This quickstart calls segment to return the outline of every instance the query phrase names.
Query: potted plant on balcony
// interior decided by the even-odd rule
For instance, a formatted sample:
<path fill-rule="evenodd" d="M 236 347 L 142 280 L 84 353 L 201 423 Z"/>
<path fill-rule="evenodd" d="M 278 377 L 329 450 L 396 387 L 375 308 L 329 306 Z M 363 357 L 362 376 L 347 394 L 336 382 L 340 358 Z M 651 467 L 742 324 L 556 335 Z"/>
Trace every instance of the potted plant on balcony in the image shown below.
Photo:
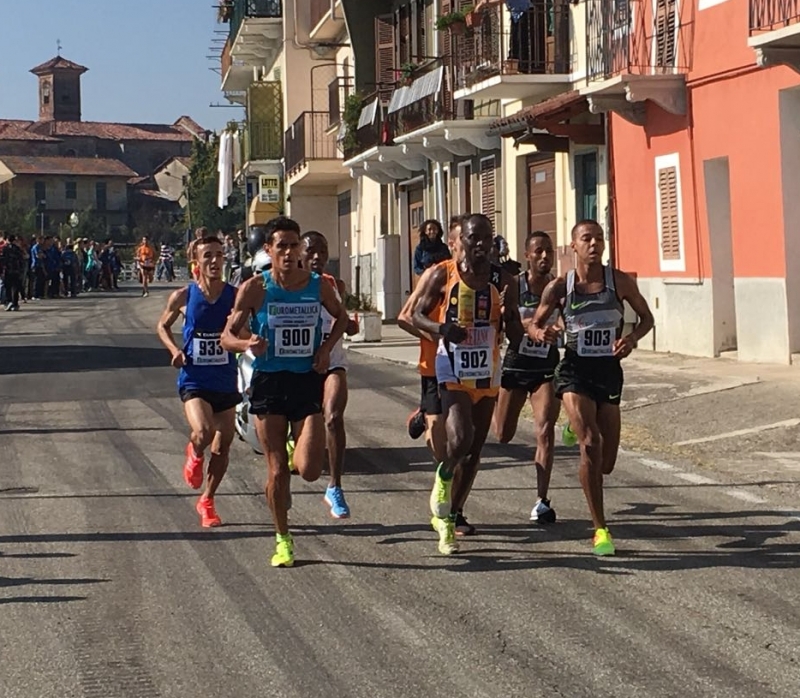
<path fill-rule="evenodd" d="M 225 23 L 230 21 L 232 17 L 234 8 L 234 0 L 221 0 L 218 6 L 218 22 Z"/>
<path fill-rule="evenodd" d="M 345 301 L 346 307 L 352 319 L 358 323 L 359 332 L 351 337 L 350 341 L 355 343 L 372 342 L 380 342 L 382 338 L 382 315 L 373 304 L 371 298 L 364 294 L 359 297 L 354 294 L 348 294 Z"/>
<path fill-rule="evenodd" d="M 470 8 L 465 11 L 464 9 L 466 26 L 470 29 L 475 29 L 480 27 L 484 18 L 484 7 L 477 10 Z"/>
<path fill-rule="evenodd" d="M 435 28 L 440 31 L 449 30 L 454 35 L 463 36 L 467 31 L 466 16 L 464 11 L 454 11 L 442 15 L 436 20 Z"/>
<path fill-rule="evenodd" d="M 400 67 L 401 81 L 405 86 L 409 86 L 413 83 L 414 79 L 414 75 L 419 66 L 413 63 L 405 63 Z"/>
<path fill-rule="evenodd" d="M 344 136 L 341 142 L 341 148 L 346 158 L 354 155 L 358 148 L 358 141 L 357 137 L 358 125 L 363 107 L 363 100 L 361 95 L 353 93 L 347 96 L 344 103 L 344 107 L 342 115 L 342 120 L 345 129 Z"/>

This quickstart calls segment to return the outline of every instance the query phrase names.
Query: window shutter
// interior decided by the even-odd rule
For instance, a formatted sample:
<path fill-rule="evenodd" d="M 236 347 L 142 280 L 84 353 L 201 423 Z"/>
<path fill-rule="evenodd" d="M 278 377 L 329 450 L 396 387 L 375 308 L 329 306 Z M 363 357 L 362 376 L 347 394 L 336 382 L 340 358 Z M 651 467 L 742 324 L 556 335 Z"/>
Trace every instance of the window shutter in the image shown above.
<path fill-rule="evenodd" d="M 375 17 L 376 59 L 376 80 L 381 99 L 386 101 L 390 99 L 396 80 L 394 69 L 395 46 L 394 37 L 394 25 L 392 15 Z"/>
<path fill-rule="evenodd" d="M 480 170 L 481 204 L 481 212 L 489 218 L 494 226 L 496 226 L 496 181 L 495 158 L 493 157 L 481 161 Z"/>
<path fill-rule="evenodd" d="M 398 20 L 399 40 L 399 59 L 398 68 L 404 64 L 412 62 L 411 53 L 412 53 L 411 46 L 410 9 L 408 4 L 398 9 L 399 22 Z"/>
<path fill-rule="evenodd" d="M 656 45 L 656 68 L 671 68 L 676 67 L 676 0 L 657 0 L 655 13 Z"/>
<path fill-rule="evenodd" d="M 658 179 L 659 195 L 659 214 L 661 222 L 661 251 L 663 260 L 675 261 L 681 259 L 680 238 L 677 179 L 677 171 L 675 166 L 659 169 Z"/>

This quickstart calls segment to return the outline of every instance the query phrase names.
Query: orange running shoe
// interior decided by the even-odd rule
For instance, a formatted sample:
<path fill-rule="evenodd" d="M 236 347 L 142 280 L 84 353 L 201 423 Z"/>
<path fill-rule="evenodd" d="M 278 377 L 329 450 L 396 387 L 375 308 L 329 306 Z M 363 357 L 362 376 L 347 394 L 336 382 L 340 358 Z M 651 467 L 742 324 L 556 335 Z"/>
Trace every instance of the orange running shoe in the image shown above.
<path fill-rule="evenodd" d="M 183 474 L 185 482 L 193 489 L 198 489 L 202 486 L 204 477 L 204 456 L 196 456 L 193 446 L 190 441 L 186 448 L 186 458 L 184 466 Z"/>
<path fill-rule="evenodd" d="M 213 499 L 203 496 L 198 501 L 196 505 L 196 509 L 201 518 L 201 526 L 205 528 L 221 526 L 222 522 L 215 510 Z"/>

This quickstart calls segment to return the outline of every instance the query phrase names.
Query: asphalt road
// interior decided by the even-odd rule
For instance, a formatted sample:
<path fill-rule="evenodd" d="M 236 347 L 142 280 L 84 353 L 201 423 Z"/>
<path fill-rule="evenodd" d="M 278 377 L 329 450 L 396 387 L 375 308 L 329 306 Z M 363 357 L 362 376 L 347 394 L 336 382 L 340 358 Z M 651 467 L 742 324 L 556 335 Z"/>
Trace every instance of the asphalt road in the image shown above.
<path fill-rule="evenodd" d="M 534 499 L 528 428 L 509 447 L 490 443 L 467 513 L 481 534 L 462 543 L 462 555 L 444 559 L 436 553 L 436 537 L 427 525 L 427 500 L 432 470 L 425 449 L 405 435 L 405 418 L 417 399 L 417 377 L 407 368 L 353 355 L 346 489 L 354 518 L 345 523 L 332 521 L 321 501 L 325 482 L 306 484 L 293 477 L 294 507 L 291 517 L 298 563 L 291 571 L 270 569 L 273 535 L 262 493 L 265 470 L 258 457 L 236 442 L 231 470 L 217 499 L 224 528 L 201 530 L 193 507 L 196 495 L 181 480 L 181 463 L 186 434 L 171 370 L 152 332 L 166 291 L 141 299 L 132 290 L 29 305 L 0 319 L 0 697 L 20 697 L 328 697 L 530 696 L 599 697 L 800 696 L 800 514 L 792 513 L 792 498 L 766 501 L 726 475 L 700 474 L 641 453 L 624 455 L 606 489 L 607 510 L 618 547 L 616 559 L 593 558 L 586 507 L 577 482 L 575 450 L 559 448 L 552 494 L 560 523 L 543 531 L 529 528 L 526 518 Z"/>

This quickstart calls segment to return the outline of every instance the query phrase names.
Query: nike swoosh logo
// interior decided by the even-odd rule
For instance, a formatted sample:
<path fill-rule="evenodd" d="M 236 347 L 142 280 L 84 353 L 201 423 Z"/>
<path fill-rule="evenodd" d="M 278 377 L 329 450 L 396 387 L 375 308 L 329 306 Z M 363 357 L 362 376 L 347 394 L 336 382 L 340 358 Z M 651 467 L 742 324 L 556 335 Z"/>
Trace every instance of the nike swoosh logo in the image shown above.
<path fill-rule="evenodd" d="M 571 309 L 573 310 L 577 310 L 596 302 L 597 301 L 586 301 L 575 304 L 574 302 L 570 304 Z"/>
<path fill-rule="evenodd" d="M 620 397 L 620 394 L 616 394 L 618 395 L 609 395 L 609 400 L 614 400 Z"/>

